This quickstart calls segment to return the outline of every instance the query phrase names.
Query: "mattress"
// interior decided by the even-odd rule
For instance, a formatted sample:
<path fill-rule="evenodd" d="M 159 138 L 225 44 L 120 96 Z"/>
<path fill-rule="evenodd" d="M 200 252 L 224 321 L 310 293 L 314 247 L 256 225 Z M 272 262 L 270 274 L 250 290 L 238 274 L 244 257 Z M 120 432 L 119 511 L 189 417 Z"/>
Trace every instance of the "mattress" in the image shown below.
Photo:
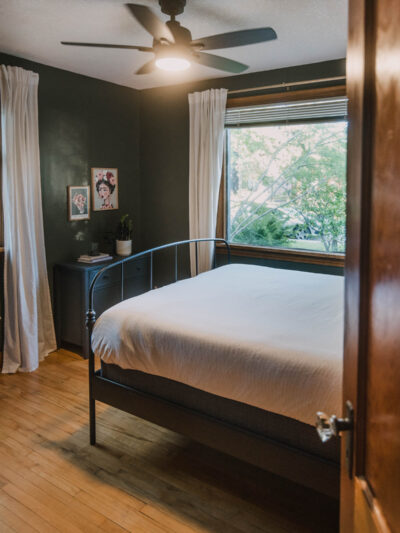
<path fill-rule="evenodd" d="M 127 300 L 105 311 L 96 322 L 92 337 L 92 349 L 105 363 L 170 379 L 209 393 L 240 402 L 313 425 L 317 409 L 340 415 L 342 376 L 344 284 L 342 277 L 285 270 L 249 265 L 234 264 L 222 267 Z"/>

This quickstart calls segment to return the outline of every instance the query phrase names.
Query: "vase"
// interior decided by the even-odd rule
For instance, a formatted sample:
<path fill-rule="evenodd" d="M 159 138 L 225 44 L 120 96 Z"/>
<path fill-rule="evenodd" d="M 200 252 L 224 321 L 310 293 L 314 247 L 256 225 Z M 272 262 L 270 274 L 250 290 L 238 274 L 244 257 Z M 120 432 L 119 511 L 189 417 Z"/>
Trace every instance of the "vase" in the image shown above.
<path fill-rule="evenodd" d="M 128 256 L 132 254 L 132 240 L 116 240 L 116 251 L 117 255 L 122 256 Z"/>

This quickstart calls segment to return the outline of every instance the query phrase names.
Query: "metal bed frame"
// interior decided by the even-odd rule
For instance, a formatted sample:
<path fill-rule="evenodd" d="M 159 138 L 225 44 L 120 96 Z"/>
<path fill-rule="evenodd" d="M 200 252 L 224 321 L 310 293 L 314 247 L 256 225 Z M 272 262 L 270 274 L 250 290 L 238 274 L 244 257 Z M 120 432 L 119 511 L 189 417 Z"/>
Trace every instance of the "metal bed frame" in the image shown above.
<path fill-rule="evenodd" d="M 178 281 L 178 248 L 185 245 L 195 246 L 195 271 L 198 275 L 198 243 L 210 242 L 214 243 L 214 253 L 213 268 L 216 268 L 216 243 L 225 245 L 227 253 L 227 262 L 230 263 L 231 253 L 229 244 L 226 240 L 218 238 L 205 238 L 180 241 L 156 247 L 119 260 L 105 266 L 98 271 L 91 282 L 89 290 L 89 308 L 86 314 L 86 322 L 89 338 L 89 418 L 90 444 L 96 445 L 96 411 L 95 402 L 99 401 L 162 426 L 271 472 L 318 491 L 337 498 L 339 491 L 339 465 L 333 461 L 293 447 L 228 422 L 223 421 L 160 397 L 155 393 L 144 392 L 134 388 L 103 377 L 101 370 L 95 371 L 95 358 L 91 345 L 91 340 L 96 314 L 93 303 L 96 283 L 104 272 L 121 265 L 121 302 L 124 298 L 124 264 L 145 257 L 149 257 L 149 290 L 154 289 L 154 254 L 160 251 L 174 248 L 174 281 Z"/>
<path fill-rule="evenodd" d="M 100 378 L 100 373 L 95 371 L 95 363 L 94 354 L 91 345 L 91 338 L 94 325 L 96 321 L 96 313 L 94 307 L 94 291 L 97 282 L 105 272 L 117 266 L 121 265 L 121 296 L 120 301 L 124 301 L 124 265 L 129 262 L 148 256 L 150 257 L 150 277 L 149 290 L 154 289 L 154 278 L 153 274 L 154 266 L 153 259 L 156 252 L 174 247 L 174 282 L 178 281 L 178 247 L 185 245 L 195 244 L 195 271 L 197 276 L 199 268 L 198 259 L 198 247 L 199 243 L 210 242 L 214 242 L 214 249 L 213 268 L 216 268 L 216 247 L 217 243 L 221 243 L 225 245 L 227 250 L 227 262 L 230 263 L 230 245 L 225 239 L 219 238 L 198 238 L 171 243 L 152 248 L 121 259 L 111 264 L 105 266 L 97 272 L 90 284 L 89 291 L 89 308 L 86 314 L 86 326 L 88 330 L 89 340 L 89 402 L 90 424 L 90 441 L 91 445 L 96 445 L 95 405 L 96 397 L 95 393 L 96 389 L 95 384 Z"/>

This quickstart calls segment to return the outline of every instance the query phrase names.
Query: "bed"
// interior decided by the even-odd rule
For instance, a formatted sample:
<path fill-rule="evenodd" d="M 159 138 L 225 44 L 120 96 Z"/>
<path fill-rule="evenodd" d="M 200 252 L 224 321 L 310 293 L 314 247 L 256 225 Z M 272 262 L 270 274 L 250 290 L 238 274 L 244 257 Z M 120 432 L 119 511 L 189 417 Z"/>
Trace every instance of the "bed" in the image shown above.
<path fill-rule="evenodd" d="M 189 279 L 182 280 L 124 301 L 105 311 L 95 323 L 92 308 L 88 313 L 92 349 L 89 364 L 90 371 L 91 443 L 95 443 L 95 418 L 94 402 L 98 400 L 169 428 L 292 480 L 328 494 L 337 496 L 339 479 L 339 451 L 337 442 L 321 443 L 313 426 L 316 411 L 341 412 L 343 317 L 343 277 L 317 274 L 250 265 L 228 264 Z M 101 370 L 94 372 L 94 356 L 101 358 Z M 137 255 L 149 253 L 152 267 L 155 250 Z M 165 246 L 173 248 L 190 241 Z"/>

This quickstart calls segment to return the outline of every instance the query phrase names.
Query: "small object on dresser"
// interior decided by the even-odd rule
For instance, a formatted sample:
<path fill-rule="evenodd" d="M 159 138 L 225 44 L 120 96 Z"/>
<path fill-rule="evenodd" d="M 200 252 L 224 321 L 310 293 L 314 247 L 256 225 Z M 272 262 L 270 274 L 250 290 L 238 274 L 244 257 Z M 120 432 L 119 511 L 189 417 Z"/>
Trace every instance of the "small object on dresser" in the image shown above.
<path fill-rule="evenodd" d="M 85 254 L 80 256 L 77 260 L 78 262 L 87 263 L 93 264 L 94 263 L 112 260 L 113 258 L 114 257 L 109 254 L 105 253 L 99 253 L 96 255 L 91 255 Z"/>
<path fill-rule="evenodd" d="M 124 214 L 121 218 L 119 223 L 117 227 L 116 238 L 116 251 L 117 255 L 122 256 L 128 256 L 132 254 L 132 235 L 133 223 L 128 214 Z"/>

